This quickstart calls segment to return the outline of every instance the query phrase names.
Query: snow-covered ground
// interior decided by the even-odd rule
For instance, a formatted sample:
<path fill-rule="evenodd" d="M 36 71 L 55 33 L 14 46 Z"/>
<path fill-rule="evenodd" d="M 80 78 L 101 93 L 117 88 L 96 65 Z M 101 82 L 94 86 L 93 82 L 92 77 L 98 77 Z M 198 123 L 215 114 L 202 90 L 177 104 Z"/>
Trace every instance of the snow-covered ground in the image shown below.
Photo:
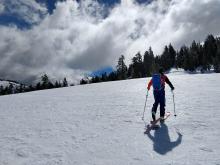
<path fill-rule="evenodd" d="M 40 91 L 4 96 L 0 96 L 0 165 L 149 165 L 167 165 L 171 164 L 180 165 L 220 165 L 220 144 L 219 140 L 220 134 L 220 84 L 220 74 L 168 74 L 169 77 L 175 87 L 175 96 L 177 117 L 171 116 L 159 130 L 153 131 L 148 135 L 144 134 L 144 124 L 141 119 L 144 106 L 146 90 L 146 84 L 149 78 L 86 85 Z M 173 113 L 173 108 L 172 95 L 168 86 L 166 88 L 166 109 Z M 147 122 L 151 120 L 151 115 L 150 110 L 153 103 L 152 90 L 148 98 L 145 119 Z"/>

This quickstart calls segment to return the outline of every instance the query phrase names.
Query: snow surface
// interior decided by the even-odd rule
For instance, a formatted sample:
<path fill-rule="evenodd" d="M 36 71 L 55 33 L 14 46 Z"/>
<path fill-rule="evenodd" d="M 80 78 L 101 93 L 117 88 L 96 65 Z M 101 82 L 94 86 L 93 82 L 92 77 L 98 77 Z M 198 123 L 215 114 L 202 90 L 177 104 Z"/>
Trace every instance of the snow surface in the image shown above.
<path fill-rule="evenodd" d="M 220 126 L 219 122 L 220 116 L 220 74 L 171 75 L 170 73 L 169 77 L 175 88 L 175 97 L 177 117 L 171 116 L 159 130 L 153 131 L 148 135 L 144 134 L 144 124 L 141 119 L 144 106 L 146 90 L 146 84 L 149 78 L 120 81 L 86 85 L 40 91 L 4 96 L 0 96 L 0 165 L 149 165 L 168 165 L 172 164 L 179 165 L 220 165 Z M 151 91 L 148 98 L 145 116 L 146 123 L 151 120 L 150 110 L 153 103 L 153 96 Z M 173 108 L 172 95 L 168 86 L 166 88 L 166 109 L 173 113 Z"/>

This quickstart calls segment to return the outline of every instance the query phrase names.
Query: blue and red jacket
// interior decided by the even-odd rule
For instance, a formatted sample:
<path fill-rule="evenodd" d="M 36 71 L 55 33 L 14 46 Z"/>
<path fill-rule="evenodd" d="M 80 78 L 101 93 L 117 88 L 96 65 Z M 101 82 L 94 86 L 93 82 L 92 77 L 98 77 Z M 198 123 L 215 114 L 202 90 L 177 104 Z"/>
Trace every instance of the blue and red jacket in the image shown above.
<path fill-rule="evenodd" d="M 167 83 L 169 85 L 172 90 L 174 90 L 174 88 L 172 84 L 169 80 L 167 76 L 163 74 L 161 74 L 161 89 L 165 89 L 165 83 Z M 151 79 L 149 83 L 148 82 L 148 86 L 147 89 L 150 90 L 150 86 L 151 87 L 153 82 L 152 79 Z"/>

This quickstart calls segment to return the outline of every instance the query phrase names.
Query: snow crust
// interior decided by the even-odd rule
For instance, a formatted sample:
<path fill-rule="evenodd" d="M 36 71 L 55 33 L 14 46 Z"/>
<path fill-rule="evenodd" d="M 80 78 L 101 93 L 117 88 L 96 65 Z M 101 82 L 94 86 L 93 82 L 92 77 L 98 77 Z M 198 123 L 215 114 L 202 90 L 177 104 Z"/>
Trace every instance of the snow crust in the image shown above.
<path fill-rule="evenodd" d="M 144 134 L 144 123 L 141 119 L 144 106 L 146 90 L 146 84 L 150 78 L 137 79 L 69 87 L 4 96 L 0 96 L 0 164 L 5 165 L 117 165 L 169 165 L 173 164 L 178 165 L 195 165 L 220 164 L 220 144 L 219 140 L 220 134 L 220 108 L 220 74 L 169 74 L 168 77 L 175 87 L 175 97 L 177 117 L 173 117 L 173 104 L 172 95 L 168 86 L 166 86 L 166 110 L 172 113 L 165 123 L 159 130 L 153 131 L 148 135 Z M 145 116 L 146 124 L 151 120 L 151 107 L 153 103 L 153 96 L 151 91 L 148 97 Z"/>

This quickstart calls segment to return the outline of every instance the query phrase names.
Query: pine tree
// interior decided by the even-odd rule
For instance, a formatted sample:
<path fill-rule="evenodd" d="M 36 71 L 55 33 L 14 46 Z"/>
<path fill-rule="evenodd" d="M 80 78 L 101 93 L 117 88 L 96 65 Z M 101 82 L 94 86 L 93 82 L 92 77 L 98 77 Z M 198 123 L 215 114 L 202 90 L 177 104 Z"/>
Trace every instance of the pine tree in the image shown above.
<path fill-rule="evenodd" d="M 107 73 L 106 72 L 102 74 L 101 77 L 101 81 L 103 82 L 107 81 Z"/>
<path fill-rule="evenodd" d="M 177 57 L 176 62 L 177 68 L 183 68 L 184 64 L 184 59 L 186 47 L 187 46 L 183 46 L 179 49 L 181 50 L 177 53 Z"/>
<path fill-rule="evenodd" d="M 217 48 L 216 57 L 214 57 L 213 61 L 214 71 L 218 73 L 220 73 L 220 37 L 218 37 L 216 38 L 216 42 Z"/>
<path fill-rule="evenodd" d="M 80 85 L 88 84 L 88 82 L 86 80 L 82 79 L 81 78 Z"/>
<path fill-rule="evenodd" d="M 49 78 L 47 75 L 48 74 L 44 74 L 41 78 L 42 85 L 42 89 L 48 89 L 50 87 L 50 83 Z"/>
<path fill-rule="evenodd" d="M 53 83 L 49 81 L 48 88 L 49 89 L 51 89 L 55 87 Z"/>
<path fill-rule="evenodd" d="M 14 92 L 13 88 L 14 88 L 12 83 L 9 83 L 8 90 L 8 94 L 13 94 Z"/>
<path fill-rule="evenodd" d="M 154 68 L 154 72 L 157 72 L 159 69 L 160 68 L 162 67 L 161 62 L 161 56 L 159 56 L 157 55 L 154 59 L 155 63 Z"/>
<path fill-rule="evenodd" d="M 29 85 L 28 90 L 29 91 L 34 91 L 36 89 L 31 85 Z"/>
<path fill-rule="evenodd" d="M 67 87 L 68 85 L 67 79 L 65 77 L 63 80 L 63 87 Z"/>
<path fill-rule="evenodd" d="M 132 78 L 140 78 L 144 76 L 144 67 L 141 54 L 140 53 L 139 51 L 135 56 L 135 57 L 132 58 L 132 65 L 133 71 Z"/>
<path fill-rule="evenodd" d="M 55 83 L 55 88 L 60 88 L 61 86 L 61 85 L 57 80 Z"/>
<path fill-rule="evenodd" d="M 120 80 L 126 79 L 127 77 L 127 72 L 128 70 L 126 65 L 124 61 L 125 59 L 124 55 L 121 55 L 119 58 L 118 63 L 117 67 L 116 65 L 118 78 Z"/>
<path fill-rule="evenodd" d="M 101 81 L 99 77 L 97 76 L 93 77 L 92 76 L 91 83 L 97 83 Z"/>
<path fill-rule="evenodd" d="M 132 78 L 133 72 L 133 65 L 131 64 L 129 64 L 127 75 L 127 76 L 129 79 Z"/>
<path fill-rule="evenodd" d="M 189 50 L 190 58 L 191 62 L 190 62 L 192 66 L 191 66 L 190 70 L 193 71 L 198 67 L 199 67 L 199 58 L 200 48 L 200 44 L 198 44 L 194 41 L 193 41 L 191 46 Z"/>
<path fill-rule="evenodd" d="M 204 46 L 203 62 L 203 69 L 206 70 L 210 70 L 211 65 L 211 63 L 212 65 L 214 60 L 212 59 L 215 59 L 217 52 L 217 46 L 216 41 L 213 35 L 208 35 L 205 41 Z"/>
<path fill-rule="evenodd" d="M 176 56 L 176 52 L 172 45 L 170 44 L 168 48 L 169 53 L 168 56 L 169 54 L 168 58 L 169 68 L 174 67 L 175 66 Z"/>
<path fill-rule="evenodd" d="M 115 72 L 111 72 L 108 76 L 108 80 L 110 81 L 114 81 L 118 79 L 117 73 Z"/>
<path fill-rule="evenodd" d="M 36 90 L 41 90 L 42 88 L 42 86 L 40 82 L 39 81 L 36 85 Z"/>
<path fill-rule="evenodd" d="M 166 45 L 164 48 L 164 50 L 162 54 L 158 59 L 158 63 L 160 67 L 164 68 L 165 71 L 169 70 L 171 68 L 170 64 L 169 53 L 169 49 Z"/>
<path fill-rule="evenodd" d="M 4 88 L 1 84 L 0 89 L 0 95 L 4 95 Z"/>
<path fill-rule="evenodd" d="M 151 47 L 150 47 L 148 51 L 145 52 L 144 57 L 143 63 L 144 67 L 144 76 L 151 76 L 152 72 L 154 72 L 154 65 L 155 67 L 154 60 L 154 55 L 152 50 Z"/>
<path fill-rule="evenodd" d="M 24 87 L 21 83 L 19 86 L 18 92 L 19 90 L 19 94 L 20 93 L 24 92 Z"/>
<path fill-rule="evenodd" d="M 190 55 L 189 48 L 188 47 L 184 47 L 184 51 L 183 49 L 184 53 L 184 61 L 183 66 L 184 70 L 189 71 L 194 71 L 195 69 L 195 67 L 193 63 L 192 56 Z"/>

